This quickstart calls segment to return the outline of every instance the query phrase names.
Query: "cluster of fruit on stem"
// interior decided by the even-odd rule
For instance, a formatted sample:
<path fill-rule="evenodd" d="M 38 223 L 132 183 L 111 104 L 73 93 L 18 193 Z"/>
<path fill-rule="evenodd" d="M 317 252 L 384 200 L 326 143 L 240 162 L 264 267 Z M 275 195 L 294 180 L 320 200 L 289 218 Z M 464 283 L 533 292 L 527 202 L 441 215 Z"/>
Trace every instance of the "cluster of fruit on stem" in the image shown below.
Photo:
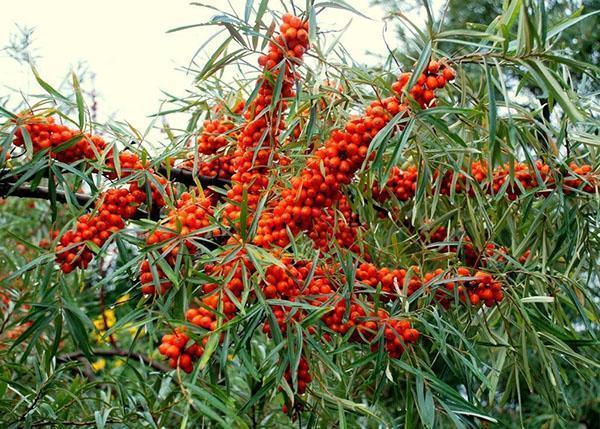
<path fill-rule="evenodd" d="M 226 152 L 228 143 L 237 139 L 239 131 L 236 126 L 232 116 L 224 113 L 224 109 L 221 105 L 214 109 L 216 118 L 204 120 L 202 130 L 196 142 L 196 146 L 192 147 L 193 151 L 189 153 L 187 158 L 180 166 L 187 169 L 192 170 L 196 169 L 201 176 L 212 177 L 229 180 L 235 172 L 235 168 L 233 163 L 234 155 Z M 244 102 L 239 102 L 231 109 L 231 113 L 237 115 L 241 114 L 245 106 Z"/>
<path fill-rule="evenodd" d="M 482 191 L 494 195 L 505 191 L 507 196 L 511 200 L 517 199 L 519 195 L 536 189 L 538 195 L 549 195 L 556 187 L 561 187 L 566 194 L 578 190 L 588 193 L 593 193 L 600 182 L 593 173 L 590 164 L 578 165 L 570 162 L 569 170 L 564 173 L 562 183 L 558 180 L 560 172 L 552 169 L 549 165 L 537 160 L 534 165 L 523 163 L 506 164 L 490 170 L 487 161 L 472 161 L 469 173 L 458 173 L 446 172 L 441 179 L 440 192 L 444 195 L 449 195 L 453 193 L 465 193 L 471 196 L 474 192 L 474 186 L 478 186 Z M 418 179 L 418 166 L 410 166 L 404 169 L 393 167 L 386 183 L 383 187 L 377 182 L 372 186 L 372 195 L 375 200 L 382 203 L 394 197 L 400 201 L 409 201 L 415 197 Z M 439 177 L 440 173 L 436 171 L 432 176 L 433 182 Z"/>
<path fill-rule="evenodd" d="M 343 130 L 334 130 L 328 140 L 308 161 L 301 174 L 291 180 L 291 188 L 282 189 L 280 198 L 272 200 L 268 208 L 261 214 L 256 235 L 254 239 L 255 244 L 269 247 L 273 242 L 280 246 L 288 245 L 290 239 L 287 229 L 295 236 L 302 231 L 313 231 L 315 227 L 315 220 L 320 218 L 323 208 L 336 207 L 343 195 L 343 187 L 349 184 L 366 159 L 369 146 L 374 138 L 395 115 L 407 116 L 411 103 L 416 101 L 424 107 L 433 107 L 436 102 L 434 97 L 430 98 L 427 90 L 423 92 L 416 89 L 423 87 L 430 78 L 436 81 L 435 89 L 444 87 L 448 80 L 454 79 L 454 71 L 444 62 L 431 61 L 426 72 L 419 77 L 416 84 L 408 92 L 408 96 L 403 92 L 410 79 L 410 73 L 403 73 L 392 87 L 395 93 L 387 98 L 373 101 L 362 116 L 349 120 Z M 427 93 L 427 103 L 423 97 L 423 93 Z"/>
<path fill-rule="evenodd" d="M 250 213 L 254 211 L 269 182 L 269 173 L 273 173 L 275 166 L 283 166 L 289 161 L 277 151 L 280 144 L 280 133 L 286 128 L 285 115 L 289 100 L 295 96 L 293 85 L 298 74 L 294 68 L 301 63 L 308 46 L 308 23 L 296 16 L 284 15 L 279 34 L 270 41 L 268 54 L 259 56 L 258 62 L 264 71 L 259 79 L 257 95 L 247 106 L 244 114 L 245 122 L 238 136 L 237 145 L 232 162 L 235 172 L 231 177 L 232 187 L 226 194 L 230 202 L 225 208 L 225 216 L 228 222 L 235 224 L 239 219 L 241 212 L 241 205 L 245 203 Z"/>
<path fill-rule="evenodd" d="M 107 146 L 105 141 L 100 136 L 84 134 L 79 131 L 71 129 L 64 125 L 55 123 L 54 117 L 35 117 L 27 115 L 18 121 L 23 121 L 23 125 L 16 130 L 14 137 L 13 144 L 19 147 L 27 146 L 30 141 L 34 153 L 44 150 L 48 150 L 51 157 L 65 163 L 72 163 L 81 159 L 88 159 L 93 160 L 100 156 Z M 23 127 L 26 133 L 23 133 Z"/>
<path fill-rule="evenodd" d="M 185 192 L 180 195 L 174 207 L 152 233 L 148 234 L 146 244 L 151 248 L 156 247 L 160 252 L 160 257 L 173 267 L 176 263 L 177 257 L 181 250 L 181 245 L 185 247 L 187 254 L 193 254 L 197 249 L 196 241 L 202 235 L 202 231 L 210 227 L 213 214 L 212 202 L 208 196 Z M 141 290 L 144 295 L 159 293 L 163 294 L 169 290 L 172 285 L 163 270 L 149 259 L 145 259 L 140 266 L 140 274 Z M 156 289 L 157 284 L 160 290 Z"/>
<path fill-rule="evenodd" d="M 88 243 L 90 242 L 101 248 L 111 235 L 119 231 L 125 227 L 125 220 L 132 218 L 141 204 L 146 200 L 146 194 L 138 189 L 124 188 L 111 188 L 103 194 L 95 212 L 81 216 L 77 221 L 76 229 L 67 231 L 60 239 L 55 249 L 57 262 L 64 273 L 70 273 L 75 267 L 85 269 L 93 258 L 93 251 Z"/>

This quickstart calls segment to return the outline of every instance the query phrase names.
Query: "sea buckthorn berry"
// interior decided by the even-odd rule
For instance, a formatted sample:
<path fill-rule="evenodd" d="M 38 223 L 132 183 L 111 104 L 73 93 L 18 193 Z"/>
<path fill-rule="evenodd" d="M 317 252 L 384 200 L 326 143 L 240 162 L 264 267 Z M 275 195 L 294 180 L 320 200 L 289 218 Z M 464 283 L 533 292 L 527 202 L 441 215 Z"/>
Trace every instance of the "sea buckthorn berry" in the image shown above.
<path fill-rule="evenodd" d="M 296 376 L 297 384 L 297 393 L 301 395 L 301 394 L 305 393 L 307 386 L 312 382 L 312 376 L 310 375 L 308 362 L 305 357 L 301 357 L 298 364 L 297 372 Z M 284 375 L 284 376 L 289 385 L 293 387 L 293 380 L 290 367 L 289 366 Z"/>
<path fill-rule="evenodd" d="M 79 160 L 86 159 L 94 160 L 98 155 L 102 154 L 106 147 L 106 143 L 101 137 L 83 133 L 78 130 L 73 130 L 63 125 L 55 123 L 54 117 L 47 117 L 28 115 L 22 115 L 20 120 L 23 122 L 22 128 L 18 128 L 15 133 L 13 140 L 14 146 L 24 146 L 25 142 L 25 138 L 23 135 L 23 129 L 28 134 L 33 148 L 33 152 L 35 153 L 48 148 L 50 157 L 55 158 L 60 161 L 66 163 L 72 163 Z"/>
<path fill-rule="evenodd" d="M 186 347 L 189 341 L 189 337 L 185 333 L 185 328 L 177 328 L 173 334 L 167 334 L 163 336 L 158 349 L 161 354 L 169 359 L 169 366 L 174 369 L 178 367 L 187 373 L 191 373 L 193 370 L 193 363 L 203 354 L 203 348 L 195 344 Z"/>
<path fill-rule="evenodd" d="M 56 249 L 56 260 L 63 272 L 68 273 L 77 267 L 83 269 L 87 268 L 94 255 L 91 249 L 85 242 L 90 242 L 100 248 L 112 235 L 125 227 L 125 220 L 134 217 L 140 204 L 146 199 L 145 193 L 137 189 L 129 188 L 116 188 L 110 189 L 100 196 L 95 213 L 91 215 L 85 215 L 79 218 L 75 230 L 67 231 L 60 239 Z"/>

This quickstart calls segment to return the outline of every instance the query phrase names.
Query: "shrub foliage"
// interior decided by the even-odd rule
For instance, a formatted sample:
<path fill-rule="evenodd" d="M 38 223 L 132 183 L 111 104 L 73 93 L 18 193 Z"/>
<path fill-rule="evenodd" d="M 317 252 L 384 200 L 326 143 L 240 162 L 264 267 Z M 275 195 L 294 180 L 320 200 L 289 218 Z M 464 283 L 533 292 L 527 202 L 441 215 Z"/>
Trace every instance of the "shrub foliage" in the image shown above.
<path fill-rule="evenodd" d="M 304 8 L 252 0 L 240 11 L 221 11 L 202 25 L 220 29 L 201 49 L 216 45 L 205 61 L 190 62 L 196 85 L 184 96 L 171 96 L 145 132 L 123 122 L 98 123 L 74 73 L 70 90 L 56 89 L 33 69 L 43 94 L 2 106 L 1 232 L 0 419 L 3 427 L 213 427 L 368 427 L 593 426 L 598 417 L 598 303 L 600 231 L 597 65 L 561 48 L 563 35 L 597 14 L 580 9 L 559 20 L 549 18 L 543 1 L 508 0 L 487 26 L 444 29 L 444 15 L 425 4 L 428 25 L 421 28 L 395 9 L 385 19 L 404 28 L 394 50 L 378 64 L 359 65 L 329 30 L 318 25 L 321 11 L 334 7 L 361 14 L 345 1 L 307 1 Z M 170 118 L 188 120 L 181 129 L 169 126 Z"/>

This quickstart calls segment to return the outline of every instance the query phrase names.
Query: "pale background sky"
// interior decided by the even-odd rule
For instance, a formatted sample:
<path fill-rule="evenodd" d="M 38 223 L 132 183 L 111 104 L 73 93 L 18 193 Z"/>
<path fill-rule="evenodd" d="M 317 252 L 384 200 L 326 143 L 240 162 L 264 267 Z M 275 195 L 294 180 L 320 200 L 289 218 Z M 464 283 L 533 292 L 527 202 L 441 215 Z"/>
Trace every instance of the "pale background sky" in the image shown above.
<path fill-rule="evenodd" d="M 35 28 L 33 43 L 34 51 L 39 57 L 36 62 L 38 70 L 45 80 L 56 87 L 80 61 L 84 61 L 94 74 L 99 107 L 97 119 L 101 122 L 111 115 L 118 120 L 127 120 L 141 130 L 150 122 L 149 115 L 157 111 L 162 97 L 161 90 L 182 95 L 193 77 L 175 68 L 188 64 L 193 54 L 206 39 L 217 31 L 218 27 L 204 27 L 168 34 L 167 30 L 183 25 L 204 22 L 217 13 L 208 9 L 190 5 L 188 0 L 108 0 L 100 1 L 78 0 L 55 0 L 51 2 L 38 0 L 25 2 L 11 2 L 5 5 L 0 16 L 0 47 L 5 46 L 11 34 L 16 31 L 16 24 Z M 384 54 L 385 46 L 382 39 L 382 9 L 368 6 L 368 0 L 349 0 L 352 6 L 371 17 L 372 21 L 338 9 L 331 9 L 317 18 L 321 28 L 341 29 L 352 19 L 351 25 L 341 40 L 356 60 L 367 62 L 366 50 Z M 25 94 L 42 92 L 27 65 L 21 65 L 0 51 L 0 97 L 16 89 Z M 231 4 L 242 17 L 246 0 L 206 0 L 210 5 L 229 10 Z M 279 7 L 280 1 L 272 0 L 269 6 Z M 387 39 L 394 40 L 390 29 Z M 200 64 L 207 53 L 197 59 Z"/>

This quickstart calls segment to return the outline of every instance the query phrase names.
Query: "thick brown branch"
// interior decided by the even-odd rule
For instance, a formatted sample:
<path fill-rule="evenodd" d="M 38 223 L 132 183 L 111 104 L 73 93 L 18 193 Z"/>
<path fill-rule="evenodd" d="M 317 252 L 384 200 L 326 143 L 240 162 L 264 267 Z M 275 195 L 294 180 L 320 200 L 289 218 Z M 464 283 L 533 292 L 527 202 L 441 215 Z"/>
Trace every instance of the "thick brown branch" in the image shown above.
<path fill-rule="evenodd" d="M 0 197 L 7 197 L 11 196 L 15 197 L 40 199 L 49 200 L 51 199 L 51 194 L 48 188 L 43 186 L 39 186 L 32 189 L 31 187 L 24 185 L 19 186 L 10 192 L 10 190 L 15 183 L 0 183 Z M 80 205 L 85 205 L 90 201 L 91 197 L 88 195 L 80 193 L 73 193 L 72 195 Z M 64 191 L 56 190 L 55 195 L 56 201 L 66 203 L 71 201 L 67 194 Z"/>
<path fill-rule="evenodd" d="M 157 370 L 164 372 L 168 372 L 170 369 L 166 366 L 142 354 L 135 352 L 130 352 L 126 350 L 118 349 L 112 349 L 108 350 L 102 349 L 93 349 L 92 354 L 97 356 L 106 357 L 121 357 L 132 358 L 136 360 L 141 361 L 145 364 Z M 57 356 L 57 362 L 65 363 L 69 361 L 78 360 L 85 357 L 84 353 L 81 351 L 77 351 Z"/>
<path fill-rule="evenodd" d="M 50 191 L 47 187 L 41 186 L 32 189 L 30 186 L 25 185 L 21 185 L 9 192 L 14 184 L 9 182 L 10 183 L 0 183 L 0 197 L 15 197 L 51 200 L 52 196 Z M 92 198 L 90 195 L 79 193 L 73 193 L 71 198 L 74 197 L 80 205 L 84 206 L 88 204 Z M 58 202 L 65 203 L 72 202 L 69 196 L 65 191 L 55 190 L 55 200 Z M 134 219 L 148 218 L 148 214 L 145 210 L 138 209 Z"/>
<path fill-rule="evenodd" d="M 223 187 L 231 182 L 225 179 L 221 179 L 217 177 L 213 177 L 198 175 L 194 176 L 193 172 L 187 169 L 173 168 L 167 168 L 164 166 L 158 166 L 157 172 L 169 180 L 174 182 L 181 183 L 187 186 L 194 186 L 199 182 L 203 187 L 212 186 L 219 186 Z M 0 182 L 4 182 L 8 181 L 15 182 L 19 179 L 20 175 L 16 174 L 9 169 L 0 169 Z M 45 172 L 45 169 L 40 170 Z"/>
<path fill-rule="evenodd" d="M 196 186 L 196 179 L 203 187 L 212 186 L 222 186 L 232 183 L 228 180 L 222 179 L 215 177 L 197 175 L 195 179 L 193 172 L 187 169 L 173 168 L 168 169 L 164 166 L 160 166 L 157 171 L 160 174 L 164 176 L 169 180 L 184 184 L 188 186 Z"/>

